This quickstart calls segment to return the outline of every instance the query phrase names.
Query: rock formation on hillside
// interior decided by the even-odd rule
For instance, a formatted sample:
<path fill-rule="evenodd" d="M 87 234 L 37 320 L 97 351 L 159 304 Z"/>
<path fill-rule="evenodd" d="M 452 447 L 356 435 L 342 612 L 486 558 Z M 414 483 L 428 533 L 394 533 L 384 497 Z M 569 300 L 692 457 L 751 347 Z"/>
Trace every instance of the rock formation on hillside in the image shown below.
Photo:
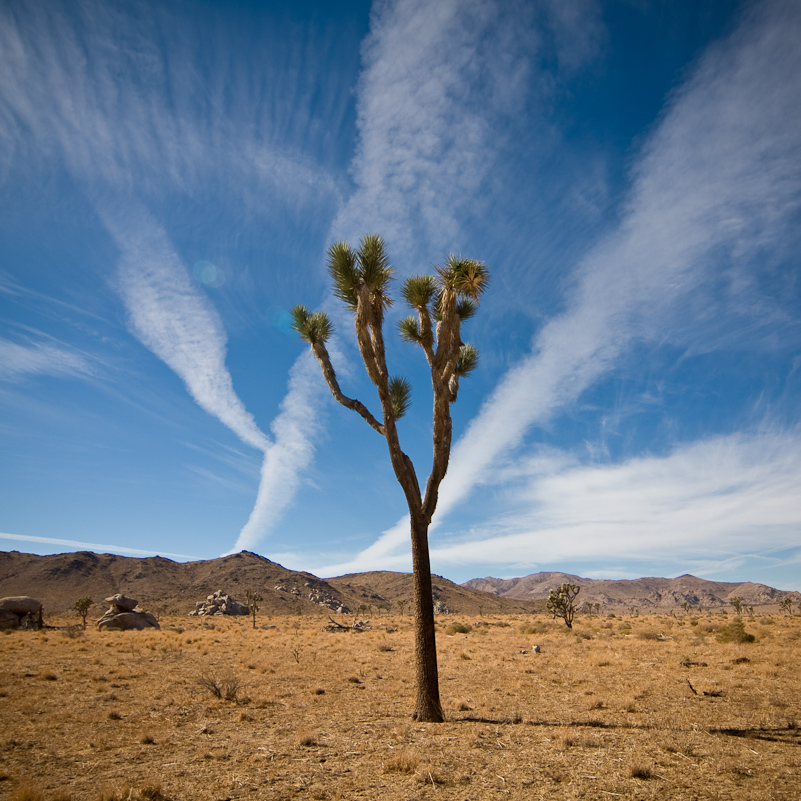
<path fill-rule="evenodd" d="M 37 600 L 28 596 L 12 596 L 0 599 L 0 629 L 19 628 L 26 628 L 39 629 L 43 627 L 42 604 Z"/>
<path fill-rule="evenodd" d="M 109 610 L 97 621 L 97 625 L 100 630 L 143 630 L 149 628 L 161 629 L 155 616 L 138 608 L 138 601 L 121 594 L 117 594 L 105 599 L 105 602 L 110 604 Z"/>
<path fill-rule="evenodd" d="M 233 615 L 245 615 L 249 614 L 249 610 L 247 606 L 241 603 L 221 590 L 218 590 L 207 597 L 205 601 L 197 602 L 195 609 L 189 613 L 192 616 Z"/>

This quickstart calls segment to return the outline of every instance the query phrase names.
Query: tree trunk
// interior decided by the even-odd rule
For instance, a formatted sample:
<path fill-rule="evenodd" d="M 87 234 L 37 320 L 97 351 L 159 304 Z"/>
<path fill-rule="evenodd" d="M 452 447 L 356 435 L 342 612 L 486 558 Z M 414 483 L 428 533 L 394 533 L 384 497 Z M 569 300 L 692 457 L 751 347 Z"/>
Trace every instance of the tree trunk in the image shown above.
<path fill-rule="evenodd" d="M 413 719 L 423 722 L 444 722 L 444 717 L 439 697 L 438 674 L 435 635 L 435 626 L 428 540 L 428 525 L 412 516 L 411 531 L 413 567 L 415 638 L 416 699 Z"/>

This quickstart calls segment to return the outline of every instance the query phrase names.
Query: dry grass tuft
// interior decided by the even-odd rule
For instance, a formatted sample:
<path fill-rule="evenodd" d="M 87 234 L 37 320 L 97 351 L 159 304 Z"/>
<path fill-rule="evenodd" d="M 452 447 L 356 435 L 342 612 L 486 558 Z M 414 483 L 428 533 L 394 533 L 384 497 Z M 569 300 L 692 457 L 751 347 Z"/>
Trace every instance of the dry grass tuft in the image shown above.
<path fill-rule="evenodd" d="M 653 768 L 651 766 L 643 764 L 635 764 L 630 767 L 629 772 L 630 777 L 635 779 L 648 780 L 654 778 Z"/>
<path fill-rule="evenodd" d="M 383 769 L 384 773 L 395 773 L 412 774 L 416 773 L 421 759 L 413 752 L 406 749 L 401 751 L 397 751 L 384 761 Z"/>
<path fill-rule="evenodd" d="M 295 742 L 297 746 L 306 747 L 314 747 L 318 745 L 318 738 L 316 734 L 308 730 L 302 730 L 298 732 Z"/>

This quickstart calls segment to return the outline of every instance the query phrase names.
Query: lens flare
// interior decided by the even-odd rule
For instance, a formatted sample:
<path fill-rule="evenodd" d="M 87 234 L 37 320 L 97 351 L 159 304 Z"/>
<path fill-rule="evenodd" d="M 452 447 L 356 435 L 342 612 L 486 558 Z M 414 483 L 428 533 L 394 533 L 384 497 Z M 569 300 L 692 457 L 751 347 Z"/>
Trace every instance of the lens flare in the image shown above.
<path fill-rule="evenodd" d="M 217 288 L 223 285 L 225 281 L 225 276 L 221 269 L 211 262 L 207 260 L 200 260 L 195 263 L 193 267 L 193 275 L 199 281 L 210 287 Z"/>

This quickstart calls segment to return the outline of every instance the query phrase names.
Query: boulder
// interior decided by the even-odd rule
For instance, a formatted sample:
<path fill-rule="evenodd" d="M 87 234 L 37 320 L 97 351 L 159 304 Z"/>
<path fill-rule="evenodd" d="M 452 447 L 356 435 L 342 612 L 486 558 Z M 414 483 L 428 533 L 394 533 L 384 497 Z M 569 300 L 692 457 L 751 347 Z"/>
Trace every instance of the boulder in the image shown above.
<path fill-rule="evenodd" d="M 149 628 L 161 629 L 156 617 L 151 614 L 141 611 L 134 611 L 112 614 L 111 611 L 99 620 L 97 625 L 100 630 L 143 630 Z"/>
<path fill-rule="evenodd" d="M 9 610 L 0 609 L 0 630 L 18 628 L 20 624 L 20 618 L 13 612 Z"/>
<path fill-rule="evenodd" d="M 117 594 L 104 600 L 110 604 L 110 609 L 96 622 L 99 630 L 142 630 L 150 628 L 161 629 L 158 621 L 152 614 L 138 609 L 138 601 L 121 594 Z"/>
<path fill-rule="evenodd" d="M 0 599 L 0 610 L 10 611 L 17 615 L 26 615 L 32 613 L 38 613 L 42 608 L 42 604 L 36 599 L 26 596 L 13 596 Z"/>
<path fill-rule="evenodd" d="M 105 599 L 105 602 L 116 608 L 120 613 L 133 612 L 138 605 L 138 601 L 130 598 L 122 594 L 115 594 L 115 595 Z"/>
<path fill-rule="evenodd" d="M 16 628 L 20 627 L 31 628 L 39 628 L 43 627 L 42 610 L 42 604 L 37 600 L 28 596 L 12 596 L 0 599 L 0 628 Z"/>

